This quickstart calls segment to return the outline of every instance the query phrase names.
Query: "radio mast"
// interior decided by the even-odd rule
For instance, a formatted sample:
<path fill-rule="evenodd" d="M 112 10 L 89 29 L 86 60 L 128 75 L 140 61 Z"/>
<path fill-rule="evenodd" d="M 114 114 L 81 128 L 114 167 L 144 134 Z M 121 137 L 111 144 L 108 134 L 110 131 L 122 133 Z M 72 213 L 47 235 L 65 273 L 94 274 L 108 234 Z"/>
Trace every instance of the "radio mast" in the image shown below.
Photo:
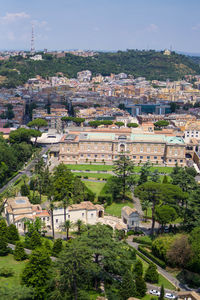
<path fill-rule="evenodd" d="M 33 54 L 35 53 L 34 39 L 34 27 L 32 24 L 32 28 L 31 39 L 31 52 L 30 50 L 31 54 Z"/>

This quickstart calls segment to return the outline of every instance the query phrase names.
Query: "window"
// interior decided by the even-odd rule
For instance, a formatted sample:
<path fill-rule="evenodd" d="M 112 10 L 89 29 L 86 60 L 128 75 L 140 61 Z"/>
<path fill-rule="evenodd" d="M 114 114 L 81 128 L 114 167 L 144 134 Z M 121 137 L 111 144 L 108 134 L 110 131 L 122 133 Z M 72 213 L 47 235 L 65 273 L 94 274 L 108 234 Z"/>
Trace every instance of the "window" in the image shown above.
<path fill-rule="evenodd" d="M 47 217 L 47 221 L 49 221 L 49 217 Z"/>
<path fill-rule="evenodd" d="M 86 155 L 89 157 L 90 157 L 90 154 Z"/>
<path fill-rule="evenodd" d="M 132 221 L 132 225 L 134 225 L 134 221 Z"/>
<path fill-rule="evenodd" d="M 154 147 L 154 151 L 156 154 L 158 149 L 156 147 L 155 149 Z"/>
<path fill-rule="evenodd" d="M 102 156 L 103 157 L 104 157 L 103 153 Z"/>
<path fill-rule="evenodd" d="M 115 157 L 116 158 L 118 158 L 117 154 Z"/>
<path fill-rule="evenodd" d="M 68 218 L 70 218 L 70 215 L 68 215 Z"/>
<path fill-rule="evenodd" d="M 43 221 L 45 221 L 45 217 L 43 217 Z"/>
<path fill-rule="evenodd" d="M 140 152 L 143 152 L 143 147 L 141 147 L 140 150 Z"/>
<path fill-rule="evenodd" d="M 150 156 L 147 156 L 147 159 L 150 159 Z"/>
<path fill-rule="evenodd" d="M 136 156 L 133 156 L 133 159 L 136 159 Z"/>
<path fill-rule="evenodd" d="M 58 219 L 56 219 L 56 223 L 58 223 Z"/>
<path fill-rule="evenodd" d="M 140 159 L 143 159 L 143 156 L 140 156 Z"/>
<path fill-rule="evenodd" d="M 183 162 L 182 158 L 180 161 L 181 162 Z"/>
<path fill-rule="evenodd" d="M 171 159 L 169 159 L 169 162 L 171 162 Z"/>
<path fill-rule="evenodd" d="M 82 213 L 82 217 L 84 217 L 84 213 Z"/>
<path fill-rule="evenodd" d="M 81 154 L 81 157 L 83 157 L 83 154 Z"/>
<path fill-rule="evenodd" d="M 95 155 L 95 158 L 99 157 L 97 156 L 99 155 Z"/>
<path fill-rule="evenodd" d="M 91 215 L 91 218 L 93 218 L 93 212 Z"/>
<path fill-rule="evenodd" d="M 164 157 L 161 157 L 161 159 L 164 159 Z"/>
<path fill-rule="evenodd" d="M 157 159 L 157 156 L 154 156 L 154 159 Z"/>
<path fill-rule="evenodd" d="M 177 159 L 173 160 L 176 162 L 177 162 Z"/>

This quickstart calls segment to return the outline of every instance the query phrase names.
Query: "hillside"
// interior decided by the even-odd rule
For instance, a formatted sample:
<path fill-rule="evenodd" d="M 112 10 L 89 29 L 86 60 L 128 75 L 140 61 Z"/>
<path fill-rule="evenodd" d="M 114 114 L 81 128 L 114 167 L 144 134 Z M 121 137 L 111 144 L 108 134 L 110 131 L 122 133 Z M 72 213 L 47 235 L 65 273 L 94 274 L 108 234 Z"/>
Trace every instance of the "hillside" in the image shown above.
<path fill-rule="evenodd" d="M 71 54 L 66 54 L 65 58 L 56 58 L 49 54 L 45 54 L 42 61 L 33 61 L 27 58 L 25 59 L 20 56 L 12 57 L 7 61 L 0 61 L 0 76 L 3 76 L 4 82 L 0 81 L 1 86 L 13 87 L 26 82 L 28 78 L 38 75 L 45 77 L 55 75 L 56 72 L 62 72 L 69 77 L 76 77 L 77 72 L 87 69 L 92 70 L 93 75 L 100 73 L 103 75 L 108 75 L 111 73 L 117 73 L 124 72 L 132 75 L 136 77 L 140 76 L 145 77 L 149 80 L 157 79 L 160 80 L 167 80 L 165 79 L 176 80 L 180 79 L 187 74 L 200 74 L 200 67 L 197 60 L 195 61 L 187 56 L 181 55 L 174 52 L 169 56 L 163 55 L 163 52 L 157 52 L 152 50 L 148 51 L 130 50 L 125 51 L 119 51 L 115 53 L 100 53 L 94 57 L 87 57 L 87 58 L 75 56 Z"/>

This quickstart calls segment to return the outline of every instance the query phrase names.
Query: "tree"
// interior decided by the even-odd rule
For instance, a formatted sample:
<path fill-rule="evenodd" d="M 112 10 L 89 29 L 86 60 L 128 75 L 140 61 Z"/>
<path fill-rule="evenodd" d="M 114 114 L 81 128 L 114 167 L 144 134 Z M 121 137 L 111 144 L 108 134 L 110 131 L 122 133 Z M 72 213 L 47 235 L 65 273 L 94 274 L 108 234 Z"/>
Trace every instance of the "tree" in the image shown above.
<path fill-rule="evenodd" d="M 127 127 L 132 128 L 137 128 L 139 125 L 136 123 L 129 123 L 128 122 Z"/>
<path fill-rule="evenodd" d="M 150 263 L 147 270 L 146 269 L 145 277 L 145 281 L 152 283 L 158 283 L 159 275 L 157 271 L 157 268 L 155 264 L 151 263 Z"/>
<path fill-rule="evenodd" d="M 169 182 L 168 183 L 168 179 L 167 175 L 164 175 L 164 177 L 162 183 L 164 184 L 168 184 Z"/>
<path fill-rule="evenodd" d="M 56 256 L 57 257 L 62 250 L 63 246 L 62 239 L 59 238 L 55 240 L 53 245 L 52 252 L 52 256 Z"/>
<path fill-rule="evenodd" d="M 143 200 L 141 204 L 143 212 L 144 210 L 145 212 L 145 223 L 147 220 L 148 209 L 151 208 L 152 203 L 147 199 L 146 199 L 144 200 Z"/>
<path fill-rule="evenodd" d="M 200 273 L 200 238 L 200 227 L 196 227 L 190 232 L 189 239 L 189 243 L 191 247 L 192 255 L 192 257 L 189 263 L 189 267 L 192 271 Z"/>
<path fill-rule="evenodd" d="M 71 224 L 70 220 L 66 220 L 66 221 L 63 226 L 66 231 L 66 239 L 69 240 L 69 230 L 72 226 L 72 222 Z"/>
<path fill-rule="evenodd" d="M 160 293 L 159 300 L 164 300 L 165 298 L 165 293 L 163 284 L 162 283 Z"/>
<path fill-rule="evenodd" d="M 41 237 L 38 231 L 34 230 L 31 235 L 29 242 L 29 245 L 30 249 L 35 249 L 42 246 L 42 242 Z"/>
<path fill-rule="evenodd" d="M 152 218 L 152 222 L 151 235 L 155 234 L 154 233 L 155 221 L 155 211 L 156 205 L 158 205 L 159 204 L 162 197 L 162 194 L 160 189 L 160 185 L 159 183 L 151 182 L 147 182 L 135 188 L 134 194 L 135 196 L 140 198 L 143 203 L 143 201 L 147 201 L 151 202 Z"/>
<path fill-rule="evenodd" d="M 121 154 L 118 160 L 114 161 L 114 166 L 113 171 L 117 176 L 119 179 L 119 184 L 121 181 L 122 187 L 122 199 L 124 203 L 126 197 L 126 193 L 127 189 L 135 183 L 133 175 L 134 169 L 134 165 L 132 161 L 124 154 Z"/>
<path fill-rule="evenodd" d="M 51 220 L 52 234 L 53 240 L 55 238 L 54 225 L 54 217 L 53 213 L 54 209 L 54 205 L 52 201 L 50 201 L 50 214 Z"/>
<path fill-rule="evenodd" d="M 115 122 L 115 125 L 118 126 L 119 129 L 120 127 L 124 126 L 124 122 Z"/>
<path fill-rule="evenodd" d="M 23 260 L 27 259 L 27 254 L 25 252 L 23 245 L 20 241 L 17 241 L 16 244 L 15 249 L 13 255 L 14 253 L 14 256 L 15 260 L 19 261 L 23 261 Z"/>
<path fill-rule="evenodd" d="M 141 276 L 137 276 L 135 280 L 136 287 L 137 297 L 141 297 L 141 298 L 145 296 L 146 294 L 147 288 L 144 278 Z"/>
<path fill-rule="evenodd" d="M 32 287 L 34 289 L 35 299 L 45 299 L 48 286 L 48 281 L 51 277 L 50 267 L 51 265 L 51 260 L 49 256 L 44 250 L 45 249 L 41 249 L 37 248 L 39 249 L 33 250 L 31 256 L 30 254 L 29 260 L 22 274 L 21 279 L 22 285 L 24 285 L 28 287 Z"/>
<path fill-rule="evenodd" d="M 161 129 L 163 127 L 165 127 L 169 125 L 169 122 L 165 120 L 161 120 L 154 123 L 154 125 L 155 127 Z"/>
<path fill-rule="evenodd" d="M 180 235 L 182 236 L 177 236 L 170 248 L 167 252 L 167 258 L 170 264 L 171 263 L 173 265 L 183 267 L 181 268 L 185 268 L 188 264 L 191 258 L 192 258 L 192 254 L 191 247 L 188 241 L 188 237 L 185 235 Z"/>
<path fill-rule="evenodd" d="M 176 220 L 178 216 L 175 209 L 174 208 L 169 206 L 170 205 L 163 205 L 158 207 L 157 207 L 155 211 L 156 218 L 158 222 L 162 225 L 162 228 L 167 224 L 172 222 Z"/>
<path fill-rule="evenodd" d="M 14 243 L 14 245 L 16 241 L 19 241 L 19 234 L 17 229 L 15 225 L 14 224 L 10 224 L 7 229 L 7 239 L 9 243 Z"/>
<path fill-rule="evenodd" d="M 22 196 L 29 196 L 30 192 L 28 185 L 25 183 L 21 185 L 20 192 Z"/>
<path fill-rule="evenodd" d="M 160 182 L 160 177 L 159 172 L 156 168 L 150 175 L 150 181 L 155 182 Z"/>
<path fill-rule="evenodd" d="M 140 185 L 148 181 L 148 175 L 149 177 L 151 173 L 150 171 L 151 165 L 149 161 L 147 161 L 141 168 L 139 182 L 138 180 L 138 185 Z"/>
<path fill-rule="evenodd" d="M 136 287 L 132 273 L 129 271 L 127 271 L 124 275 L 122 279 L 121 287 L 120 288 L 120 293 L 121 299 L 126 300 L 131 297 L 136 297 L 137 293 L 136 291 Z"/>
<path fill-rule="evenodd" d="M 143 273 L 143 265 L 141 261 L 142 260 L 137 260 L 135 264 L 134 272 L 136 275 L 136 277 L 142 277 Z"/>
<path fill-rule="evenodd" d="M 7 243 L 6 238 L 0 235 L 0 256 L 6 256 L 9 252 L 9 251 Z"/>
<path fill-rule="evenodd" d="M 82 220 L 78 219 L 76 223 L 76 224 L 78 228 L 78 233 L 80 236 L 81 228 L 81 227 L 83 224 Z"/>
<path fill-rule="evenodd" d="M 35 144 L 37 143 L 37 139 L 40 135 L 41 136 L 40 128 L 45 127 L 49 126 L 48 125 L 48 122 L 46 120 L 39 118 L 35 119 L 34 120 L 29 122 L 27 125 L 27 126 L 36 130 L 32 131 L 34 130 L 31 131 L 33 137 L 34 136 L 35 138 Z"/>
<path fill-rule="evenodd" d="M 80 241 L 76 239 L 71 242 L 62 252 L 55 267 L 58 273 L 58 275 L 55 279 L 54 283 L 55 289 L 52 296 L 56 299 L 59 299 L 54 296 L 59 296 L 63 299 L 70 295 L 71 297 L 72 293 L 74 298 L 76 300 L 78 299 L 78 290 L 85 286 L 86 282 L 89 281 L 90 276 L 91 278 L 92 271 L 94 271 L 92 254 L 90 249 L 86 245 L 85 243 Z"/>
<path fill-rule="evenodd" d="M 10 132 L 9 139 L 10 143 L 21 143 L 23 142 L 30 143 L 31 133 L 32 132 L 28 129 L 23 128 L 19 128 L 15 130 Z"/>

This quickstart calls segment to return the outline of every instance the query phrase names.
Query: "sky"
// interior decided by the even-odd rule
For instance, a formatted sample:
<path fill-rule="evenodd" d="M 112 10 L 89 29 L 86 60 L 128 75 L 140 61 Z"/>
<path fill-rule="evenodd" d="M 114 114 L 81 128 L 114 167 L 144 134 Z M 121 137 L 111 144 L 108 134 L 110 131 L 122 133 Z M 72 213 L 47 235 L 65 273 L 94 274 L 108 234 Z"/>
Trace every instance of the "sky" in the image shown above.
<path fill-rule="evenodd" d="M 31 43 L 31 29 L 33 24 L 34 28 L 35 44 L 36 50 L 41 50 L 45 48 L 49 50 L 58 50 L 81 49 L 110 51 L 132 49 L 153 49 L 157 50 L 170 49 L 177 51 L 196 53 L 200 53 L 200 0 L 103 0 L 0 0 L 0 49 L 8 49 L 29 50 Z"/>

